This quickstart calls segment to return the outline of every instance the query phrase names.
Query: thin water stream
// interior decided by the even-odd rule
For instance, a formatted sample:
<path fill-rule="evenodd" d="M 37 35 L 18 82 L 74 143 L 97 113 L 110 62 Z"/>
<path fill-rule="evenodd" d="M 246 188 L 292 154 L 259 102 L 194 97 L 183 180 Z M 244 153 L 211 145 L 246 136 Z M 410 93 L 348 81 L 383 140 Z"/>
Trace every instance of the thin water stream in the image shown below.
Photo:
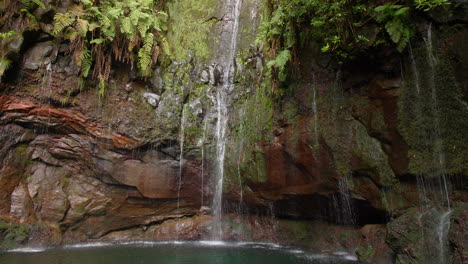
<path fill-rule="evenodd" d="M 448 232 L 450 228 L 450 216 L 452 212 L 450 207 L 449 184 L 446 172 L 446 166 L 445 155 L 443 147 L 442 129 L 440 119 L 440 112 L 437 93 L 439 87 L 436 79 L 438 62 L 433 46 L 433 38 L 432 25 L 428 25 L 424 39 L 425 45 L 421 61 L 416 57 L 410 44 L 409 52 L 412 76 L 416 90 L 415 114 L 416 122 L 421 122 L 427 114 L 431 117 L 430 128 L 426 133 L 426 137 L 429 142 L 428 150 L 432 153 L 433 170 L 429 173 L 433 175 L 418 175 L 417 178 L 418 189 L 421 200 L 425 206 L 420 214 L 418 219 L 421 230 L 421 234 L 427 247 L 431 253 L 427 258 L 436 257 L 438 263 L 443 264 L 447 263 L 446 254 L 448 243 Z M 420 69 L 421 64 L 427 66 L 427 74 Z M 427 113 L 423 110 L 425 105 L 429 105 Z M 421 78 L 421 76 L 426 76 L 426 78 Z"/>
<path fill-rule="evenodd" d="M 215 185 L 215 193 L 214 193 L 212 206 L 214 218 L 214 226 L 212 236 L 213 239 L 218 240 L 222 239 L 223 235 L 222 224 L 222 198 L 223 192 L 224 166 L 226 146 L 226 139 L 228 120 L 229 93 L 234 89 L 235 61 L 234 61 L 237 50 L 237 38 L 239 30 L 239 19 L 242 0 L 231 0 L 228 4 L 230 15 L 230 29 L 226 32 L 230 32 L 229 37 L 229 48 L 224 61 L 223 62 L 223 79 L 222 86 L 217 88 L 216 95 L 217 118 L 216 129 L 216 162 Z"/>
<path fill-rule="evenodd" d="M 180 136 L 180 144 L 179 165 L 178 181 L 177 198 L 177 209 L 181 208 L 180 207 L 180 196 L 182 185 L 183 176 L 184 160 L 184 149 L 185 133 L 186 113 L 186 108 L 184 104 L 182 111 L 180 133 L 179 138 Z"/>

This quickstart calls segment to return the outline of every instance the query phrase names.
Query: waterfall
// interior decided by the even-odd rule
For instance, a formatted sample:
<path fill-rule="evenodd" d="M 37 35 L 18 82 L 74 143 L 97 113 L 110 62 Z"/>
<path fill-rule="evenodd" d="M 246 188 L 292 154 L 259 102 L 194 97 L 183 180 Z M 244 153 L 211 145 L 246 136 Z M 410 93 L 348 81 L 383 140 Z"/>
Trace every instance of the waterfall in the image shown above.
<path fill-rule="evenodd" d="M 237 49 L 237 38 L 239 30 L 239 19 L 242 0 L 230 0 L 227 6 L 230 10 L 229 12 L 231 16 L 229 20 L 228 29 L 223 35 L 228 41 L 228 50 L 226 50 L 224 61 L 222 61 L 223 68 L 222 85 L 216 90 L 216 98 L 217 118 L 215 138 L 216 138 L 216 161 L 215 184 L 215 192 L 213 196 L 213 203 L 214 227 L 212 235 L 214 240 L 219 240 L 223 238 L 222 222 L 222 200 L 223 190 L 224 164 L 226 145 L 226 136 L 228 120 L 228 104 L 229 94 L 234 88 L 235 63 L 234 61 Z M 220 50 L 224 50 L 222 46 Z"/>
<path fill-rule="evenodd" d="M 432 37 L 432 24 L 429 24 L 427 31 L 427 38 L 425 39 L 427 52 L 428 62 L 431 71 L 429 75 L 431 79 L 430 78 L 429 83 L 431 90 L 431 95 L 432 99 L 431 106 L 433 117 L 433 133 L 432 138 L 434 145 L 433 155 L 436 162 L 438 166 L 436 173 L 441 174 L 440 178 L 442 182 L 443 190 L 441 187 L 441 199 L 445 199 L 447 206 L 448 210 L 450 210 L 450 202 L 448 194 L 448 190 L 447 181 L 445 173 L 446 166 L 445 161 L 445 157 L 441 140 L 440 119 L 439 114 L 437 95 L 435 79 L 436 69 L 435 69 L 437 61 L 434 56 L 433 50 Z"/>
<path fill-rule="evenodd" d="M 200 202 L 201 209 L 204 205 L 204 176 L 205 172 L 204 170 L 205 166 L 204 161 L 205 163 L 205 150 L 206 134 L 207 126 L 208 122 L 207 121 L 209 120 L 205 120 L 204 123 L 203 133 L 201 145 L 201 204 Z"/>
<path fill-rule="evenodd" d="M 180 144 L 179 165 L 178 181 L 177 198 L 177 209 L 181 208 L 180 207 L 180 194 L 182 186 L 182 181 L 184 162 L 183 154 L 184 152 L 185 130 L 186 116 L 186 112 L 185 105 L 183 105 L 181 120 L 180 133 L 179 138 L 180 136 Z"/>
<path fill-rule="evenodd" d="M 409 52 L 412 76 L 416 91 L 415 114 L 415 122 L 424 122 L 425 115 L 429 115 L 431 121 L 429 125 L 429 129 L 423 134 L 430 143 L 426 149 L 432 153 L 432 159 L 433 167 L 429 173 L 430 175 L 417 175 L 417 182 L 420 198 L 424 205 L 423 211 L 420 213 L 418 221 L 421 228 L 421 234 L 426 247 L 430 249 L 426 260 L 429 261 L 433 258 L 437 258 L 437 262 L 441 264 L 446 264 L 446 254 L 448 243 L 448 234 L 450 227 L 450 216 L 452 212 L 450 205 L 449 190 L 449 184 L 446 172 L 446 164 L 441 127 L 441 114 L 437 95 L 438 85 L 436 78 L 438 64 L 438 60 L 434 52 L 432 30 L 431 23 L 427 28 L 426 35 L 424 39 L 425 46 L 423 48 L 423 62 L 419 61 L 419 65 L 425 65 L 427 68 L 427 72 L 422 72 L 418 65 L 418 61 L 413 52 L 413 48 L 409 45 Z M 423 107 L 428 104 L 430 107 Z"/>
<path fill-rule="evenodd" d="M 339 179 L 338 182 L 339 192 L 338 197 L 333 196 L 334 210 L 336 212 L 338 212 L 337 218 L 337 222 L 341 224 L 350 225 L 356 225 L 356 219 L 353 207 L 351 198 L 349 182 L 353 174 L 349 174 L 344 177 Z"/>
<path fill-rule="evenodd" d="M 318 136 L 318 116 L 317 97 L 317 87 L 316 83 L 315 74 L 313 74 L 313 86 L 312 84 L 313 91 L 313 95 L 312 99 L 313 99 L 312 105 L 312 109 L 314 114 L 314 134 L 315 146 L 317 149 L 317 151 L 319 147 Z"/>
<path fill-rule="evenodd" d="M 244 145 L 244 138 L 243 134 L 244 130 L 242 119 L 244 118 L 245 111 L 243 108 L 240 113 L 239 119 L 240 121 L 240 129 L 239 133 L 241 138 L 240 139 L 240 146 L 238 152 L 237 169 L 239 189 L 240 199 L 238 208 L 238 212 L 241 213 L 242 206 L 243 200 L 243 190 L 241 172 L 240 166 L 242 161 L 242 156 Z"/>

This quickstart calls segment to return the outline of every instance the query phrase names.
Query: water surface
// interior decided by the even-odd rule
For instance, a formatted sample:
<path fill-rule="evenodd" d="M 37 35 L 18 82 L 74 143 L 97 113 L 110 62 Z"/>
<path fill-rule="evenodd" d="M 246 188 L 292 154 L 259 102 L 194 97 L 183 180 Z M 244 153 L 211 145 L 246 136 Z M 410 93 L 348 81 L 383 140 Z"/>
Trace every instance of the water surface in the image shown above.
<path fill-rule="evenodd" d="M 273 244 L 234 243 L 212 242 L 161 242 L 157 243 L 100 244 L 86 244 L 47 249 L 32 248 L 0 253 L 0 264 L 127 264 L 226 264 L 340 264 L 357 263 L 349 259 L 352 257 L 342 254 L 333 255 L 317 254 L 312 254 L 297 250 L 283 248 Z"/>

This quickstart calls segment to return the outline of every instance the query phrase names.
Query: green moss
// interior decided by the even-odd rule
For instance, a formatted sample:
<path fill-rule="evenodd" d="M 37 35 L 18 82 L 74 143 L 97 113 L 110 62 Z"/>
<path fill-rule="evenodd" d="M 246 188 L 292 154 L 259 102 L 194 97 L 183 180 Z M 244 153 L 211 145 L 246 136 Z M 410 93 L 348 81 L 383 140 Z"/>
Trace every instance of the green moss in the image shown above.
<path fill-rule="evenodd" d="M 390 186 L 396 183 L 397 180 L 388 162 L 388 159 L 386 155 L 383 151 L 379 141 L 376 139 L 369 136 L 367 131 L 365 127 L 360 123 L 358 121 L 354 121 L 353 125 L 354 133 L 355 146 L 353 149 L 354 154 L 359 157 L 364 161 L 366 166 L 370 169 L 375 171 L 375 173 L 381 180 L 384 185 Z"/>
<path fill-rule="evenodd" d="M 263 85 L 258 87 L 254 94 L 247 95 L 239 100 L 235 106 L 236 114 L 232 116 L 231 121 L 229 141 L 227 145 L 225 168 L 225 189 L 228 190 L 232 188 L 245 188 L 245 184 L 251 182 L 265 182 L 267 179 L 267 163 L 264 151 L 264 142 L 269 142 L 272 138 L 272 126 L 274 109 L 273 108 L 273 101 L 271 95 L 268 91 L 268 85 Z M 239 187 L 239 175 L 240 175 L 243 187 Z"/>
<path fill-rule="evenodd" d="M 171 50 L 171 54 L 176 61 L 188 60 L 189 55 L 194 55 L 198 58 L 207 58 L 211 52 L 208 45 L 209 37 L 209 33 L 213 26 L 211 18 L 215 16 L 213 12 L 216 5 L 215 0 L 191 0 L 179 1 L 175 0 L 168 3 L 167 5 L 170 16 L 169 21 L 169 27 L 167 35 L 168 44 Z"/>
<path fill-rule="evenodd" d="M 428 53 L 425 46 L 414 49 L 416 72 L 410 67 L 405 74 L 405 81 L 399 99 L 399 129 L 409 147 L 409 169 L 411 173 L 428 175 L 449 174 L 467 174 L 468 150 L 465 146 L 468 139 L 468 124 L 466 120 L 466 113 L 467 105 L 463 98 L 462 92 L 455 80 L 452 68 L 448 60 L 444 55 L 436 53 L 434 69 L 430 67 Z M 439 157 L 443 157 L 443 164 L 439 164 Z"/>
<path fill-rule="evenodd" d="M 361 245 L 355 251 L 357 256 L 360 261 L 365 261 L 370 259 L 374 254 L 374 250 L 372 246 L 370 245 Z"/>

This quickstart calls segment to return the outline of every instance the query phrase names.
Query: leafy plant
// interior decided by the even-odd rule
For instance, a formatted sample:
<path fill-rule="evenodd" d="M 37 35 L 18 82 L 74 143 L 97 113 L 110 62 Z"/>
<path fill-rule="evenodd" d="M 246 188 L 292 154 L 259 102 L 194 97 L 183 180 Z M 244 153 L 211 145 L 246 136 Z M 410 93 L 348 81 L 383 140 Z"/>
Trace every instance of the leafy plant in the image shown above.
<path fill-rule="evenodd" d="M 27 239 L 29 235 L 29 232 L 27 227 L 23 225 L 12 223 L 8 220 L 4 218 L 0 218 L 0 249 L 8 249 L 16 247 Z"/>
<path fill-rule="evenodd" d="M 449 4 L 448 0 L 415 0 L 415 2 L 416 8 L 421 10 L 428 11 L 436 7 L 445 5 L 449 5 Z"/>
<path fill-rule="evenodd" d="M 8 31 L 10 32 L 0 32 L 0 39 L 3 38 L 7 38 L 12 36 L 17 32 L 13 31 Z"/>
<path fill-rule="evenodd" d="M 99 1 L 81 0 L 81 4 L 71 8 L 65 13 L 57 13 L 54 18 L 55 25 L 53 35 L 61 35 L 71 42 L 70 49 L 76 62 L 81 68 L 81 77 L 87 77 L 92 71 L 92 77 L 98 81 L 99 95 L 104 96 L 106 84 L 109 77 L 112 60 L 128 63 L 133 67 L 136 63 L 140 76 L 145 77 L 150 76 L 152 65 L 157 61 L 161 46 L 165 47 L 166 38 L 160 33 L 166 30 L 167 13 L 157 9 L 153 0 L 128 1 L 116 0 L 105 0 Z"/>
<path fill-rule="evenodd" d="M 379 6 L 374 9 L 378 14 L 376 18 L 378 22 L 384 23 L 386 31 L 389 35 L 391 39 L 397 46 L 397 50 L 401 52 L 407 45 L 412 35 L 412 31 L 411 24 L 409 20 L 410 11 L 410 7 L 401 5 L 386 4 L 386 5 Z"/>
<path fill-rule="evenodd" d="M 46 8 L 44 4 L 41 1 L 37 0 L 21 0 L 21 3 L 28 9 L 33 9 L 37 6 L 43 9 L 45 9 Z"/>

